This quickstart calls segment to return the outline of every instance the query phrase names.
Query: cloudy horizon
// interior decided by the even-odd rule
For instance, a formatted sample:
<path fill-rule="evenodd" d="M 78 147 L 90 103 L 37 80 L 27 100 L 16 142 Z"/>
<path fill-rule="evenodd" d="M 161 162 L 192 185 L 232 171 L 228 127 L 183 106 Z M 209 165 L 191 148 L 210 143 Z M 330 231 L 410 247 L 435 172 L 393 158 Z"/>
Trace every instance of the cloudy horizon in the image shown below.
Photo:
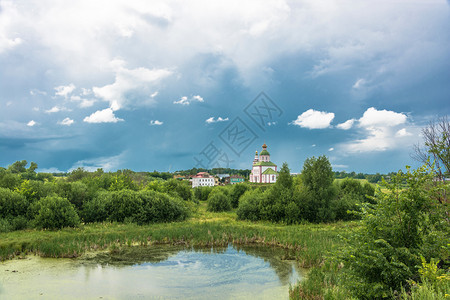
<path fill-rule="evenodd" d="M 225 167 L 249 170 L 255 153 L 266 143 L 275 163 L 288 162 L 292 172 L 300 172 L 306 157 L 327 155 L 335 170 L 371 173 L 396 171 L 415 163 L 410 156 L 413 145 L 421 141 L 420 130 L 436 117 L 450 114 L 450 1 L 426 0 L 377 1 L 373 3 L 345 0 L 253 1 L 145 1 L 141 0 L 93 1 L 83 0 L 70 3 L 53 0 L 0 0 L 0 166 L 4 167 L 18 160 L 36 161 L 40 171 L 66 171 L 81 167 L 91 170 L 102 168 L 107 171 L 126 168 L 138 171 L 173 171 L 195 167 Z"/>

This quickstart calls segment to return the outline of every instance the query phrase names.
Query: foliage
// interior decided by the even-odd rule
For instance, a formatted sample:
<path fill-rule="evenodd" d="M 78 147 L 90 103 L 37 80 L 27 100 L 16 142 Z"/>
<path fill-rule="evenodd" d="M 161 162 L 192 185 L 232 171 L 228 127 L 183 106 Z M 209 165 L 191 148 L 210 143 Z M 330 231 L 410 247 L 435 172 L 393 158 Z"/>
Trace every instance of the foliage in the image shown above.
<path fill-rule="evenodd" d="M 290 171 L 286 162 L 284 162 L 279 172 L 278 179 L 277 177 L 276 185 L 280 186 L 283 188 L 287 189 L 291 189 L 293 184 L 293 179 L 291 175 L 290 176 Z"/>
<path fill-rule="evenodd" d="M 34 220 L 37 227 L 48 229 L 60 229 L 64 227 L 72 227 L 77 226 L 80 222 L 79 218 L 77 214 L 73 205 L 65 198 L 54 195 L 42 198 L 36 203 L 37 209 L 37 214 L 35 220 Z"/>
<path fill-rule="evenodd" d="M 194 196 L 197 200 L 202 201 L 207 201 L 209 196 L 209 195 L 213 189 L 212 187 L 206 186 L 199 186 L 194 189 Z"/>
<path fill-rule="evenodd" d="M 419 278 L 419 273 L 416 267 L 420 262 L 420 256 L 425 255 L 426 260 L 436 256 L 447 260 L 449 256 L 448 249 L 443 251 L 449 232 L 448 220 L 446 220 L 443 207 L 434 203 L 431 196 L 435 193 L 432 183 L 434 175 L 428 168 L 422 167 L 413 171 L 407 168 L 407 173 L 400 172 L 392 178 L 390 183 L 383 182 L 388 191 L 384 193 L 379 190 L 376 196 L 378 201 L 375 207 L 365 206 L 363 211 L 362 230 L 353 236 L 343 257 L 346 267 L 347 283 L 356 297 L 364 299 L 371 299 L 389 297 L 393 291 L 400 292 L 402 288 L 406 287 L 409 280 Z M 435 235 L 443 231 L 444 239 L 430 239 Z"/>
<path fill-rule="evenodd" d="M 304 210 L 303 217 L 310 222 L 321 222 L 333 220 L 334 216 L 332 211 L 330 208 L 330 204 L 336 195 L 337 191 L 333 185 L 333 173 L 331 165 L 327 157 L 325 156 L 321 156 L 317 158 L 313 157 L 305 160 L 301 175 L 303 187 L 307 192 L 302 194 Z"/>
<path fill-rule="evenodd" d="M 166 194 L 153 191 L 141 191 L 137 193 L 139 198 L 142 200 L 142 206 L 138 212 L 133 216 L 133 220 L 140 224 L 144 224 L 161 222 L 184 221 L 188 215 L 188 210 L 183 202 L 176 198 Z"/>
<path fill-rule="evenodd" d="M 216 212 L 227 211 L 231 210 L 231 202 L 229 197 L 224 192 L 220 191 L 218 192 L 210 193 L 209 198 L 208 196 L 207 209 L 209 211 Z"/>
<path fill-rule="evenodd" d="M 358 180 L 350 178 L 346 178 L 338 184 L 335 188 L 338 192 L 338 196 L 332 200 L 330 204 L 330 208 L 334 215 L 334 218 L 338 220 L 351 220 L 360 218 L 358 213 L 361 209 L 361 204 L 368 202 L 374 204 L 375 202 L 374 197 L 375 189 L 370 183 L 360 184 L 362 183 Z"/>
<path fill-rule="evenodd" d="M 13 217 L 22 216 L 26 214 L 29 203 L 26 198 L 26 197 L 17 192 L 15 192 L 5 188 L 0 188 L 0 218 L 8 218 Z"/>
<path fill-rule="evenodd" d="M 249 190 L 244 193 L 241 198 L 239 204 L 237 211 L 236 211 L 238 219 L 242 220 L 246 219 L 252 221 L 256 221 L 261 219 L 261 214 L 259 209 L 264 195 L 260 189 L 256 189 L 254 190 Z"/>
<path fill-rule="evenodd" d="M 21 179 L 19 175 L 8 172 L 4 170 L 0 170 L 0 187 L 7 188 L 13 190 L 19 186 L 21 181 Z"/>
<path fill-rule="evenodd" d="M 107 191 L 101 191 L 96 194 L 94 198 L 84 203 L 83 208 L 80 214 L 84 222 L 88 223 L 99 222 L 103 222 L 107 220 L 109 216 L 112 205 L 112 193 Z"/>
<path fill-rule="evenodd" d="M 143 204 L 142 200 L 137 193 L 131 190 L 119 190 L 121 191 L 111 192 L 111 206 L 109 220 L 119 222 L 124 222 L 126 218 L 130 219 L 141 209 Z"/>
<path fill-rule="evenodd" d="M 113 176 L 111 184 L 109 187 L 110 192 L 111 191 L 118 191 L 127 189 L 130 190 L 137 190 L 136 186 L 130 177 L 126 174 L 119 174 Z"/>
<path fill-rule="evenodd" d="M 233 208 L 237 208 L 239 204 L 239 201 L 240 197 L 250 188 L 244 183 L 240 183 L 238 184 L 234 184 L 230 192 L 230 196 L 231 204 Z"/>

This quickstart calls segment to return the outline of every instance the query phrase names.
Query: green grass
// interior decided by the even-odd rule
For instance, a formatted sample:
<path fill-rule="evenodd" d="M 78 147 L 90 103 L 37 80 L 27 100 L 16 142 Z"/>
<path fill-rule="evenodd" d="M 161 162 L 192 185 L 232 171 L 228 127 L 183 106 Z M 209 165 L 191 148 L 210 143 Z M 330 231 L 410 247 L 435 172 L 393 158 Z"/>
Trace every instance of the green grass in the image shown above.
<path fill-rule="evenodd" d="M 353 179 L 356 180 L 360 182 L 360 184 L 363 184 L 368 183 L 370 182 L 366 179 L 355 179 L 357 178 Z M 338 178 L 333 180 L 336 181 L 334 182 L 340 183 L 346 179 L 343 178 Z M 376 185 L 372 183 L 370 183 L 373 185 Z"/>
<path fill-rule="evenodd" d="M 187 221 L 139 226 L 135 224 L 107 223 L 88 224 L 75 228 L 66 228 L 57 231 L 43 230 L 24 230 L 0 234 L 0 256 L 1 260 L 10 259 L 18 255 L 33 254 L 45 257 L 76 257 L 88 251 L 114 248 L 132 245 L 141 245 L 146 246 L 154 243 L 183 244 L 187 246 L 223 246 L 229 243 L 240 244 L 256 244 L 277 246 L 292 249 L 295 256 L 301 266 L 308 267 L 320 265 L 324 260 L 325 254 L 342 246 L 343 242 L 339 236 L 344 235 L 352 228 L 359 226 L 354 222 L 341 222 L 330 224 L 317 224 L 287 225 L 262 222 L 237 221 L 235 212 L 228 212 L 214 213 L 206 211 L 206 203 L 201 203 L 196 206 L 192 215 Z"/>

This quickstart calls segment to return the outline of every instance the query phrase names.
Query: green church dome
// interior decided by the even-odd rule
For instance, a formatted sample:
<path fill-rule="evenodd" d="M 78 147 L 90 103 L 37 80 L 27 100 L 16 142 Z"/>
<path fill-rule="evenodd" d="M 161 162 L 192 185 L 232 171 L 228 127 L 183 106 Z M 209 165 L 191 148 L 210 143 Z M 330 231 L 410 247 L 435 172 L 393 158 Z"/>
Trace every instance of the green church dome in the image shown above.
<path fill-rule="evenodd" d="M 260 153 L 260 155 L 270 155 L 268 151 L 266 150 L 262 150 Z"/>

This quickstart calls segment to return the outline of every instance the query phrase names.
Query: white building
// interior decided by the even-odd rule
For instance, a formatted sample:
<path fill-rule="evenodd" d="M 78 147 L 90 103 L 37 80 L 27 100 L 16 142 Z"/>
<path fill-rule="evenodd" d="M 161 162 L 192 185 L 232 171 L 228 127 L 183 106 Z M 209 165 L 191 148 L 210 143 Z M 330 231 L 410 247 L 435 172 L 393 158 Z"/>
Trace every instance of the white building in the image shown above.
<path fill-rule="evenodd" d="M 206 172 L 200 172 L 196 174 L 198 175 L 193 176 L 191 182 L 192 180 L 192 188 L 193 188 L 200 186 L 214 186 L 215 184 L 215 180 L 213 176 Z"/>
<path fill-rule="evenodd" d="M 250 182 L 259 183 L 275 183 L 277 179 L 278 175 L 277 170 L 277 165 L 270 161 L 270 155 L 267 149 L 267 145 L 264 143 L 262 147 L 263 148 L 258 157 L 258 152 L 256 151 L 252 169 L 249 180 Z"/>

